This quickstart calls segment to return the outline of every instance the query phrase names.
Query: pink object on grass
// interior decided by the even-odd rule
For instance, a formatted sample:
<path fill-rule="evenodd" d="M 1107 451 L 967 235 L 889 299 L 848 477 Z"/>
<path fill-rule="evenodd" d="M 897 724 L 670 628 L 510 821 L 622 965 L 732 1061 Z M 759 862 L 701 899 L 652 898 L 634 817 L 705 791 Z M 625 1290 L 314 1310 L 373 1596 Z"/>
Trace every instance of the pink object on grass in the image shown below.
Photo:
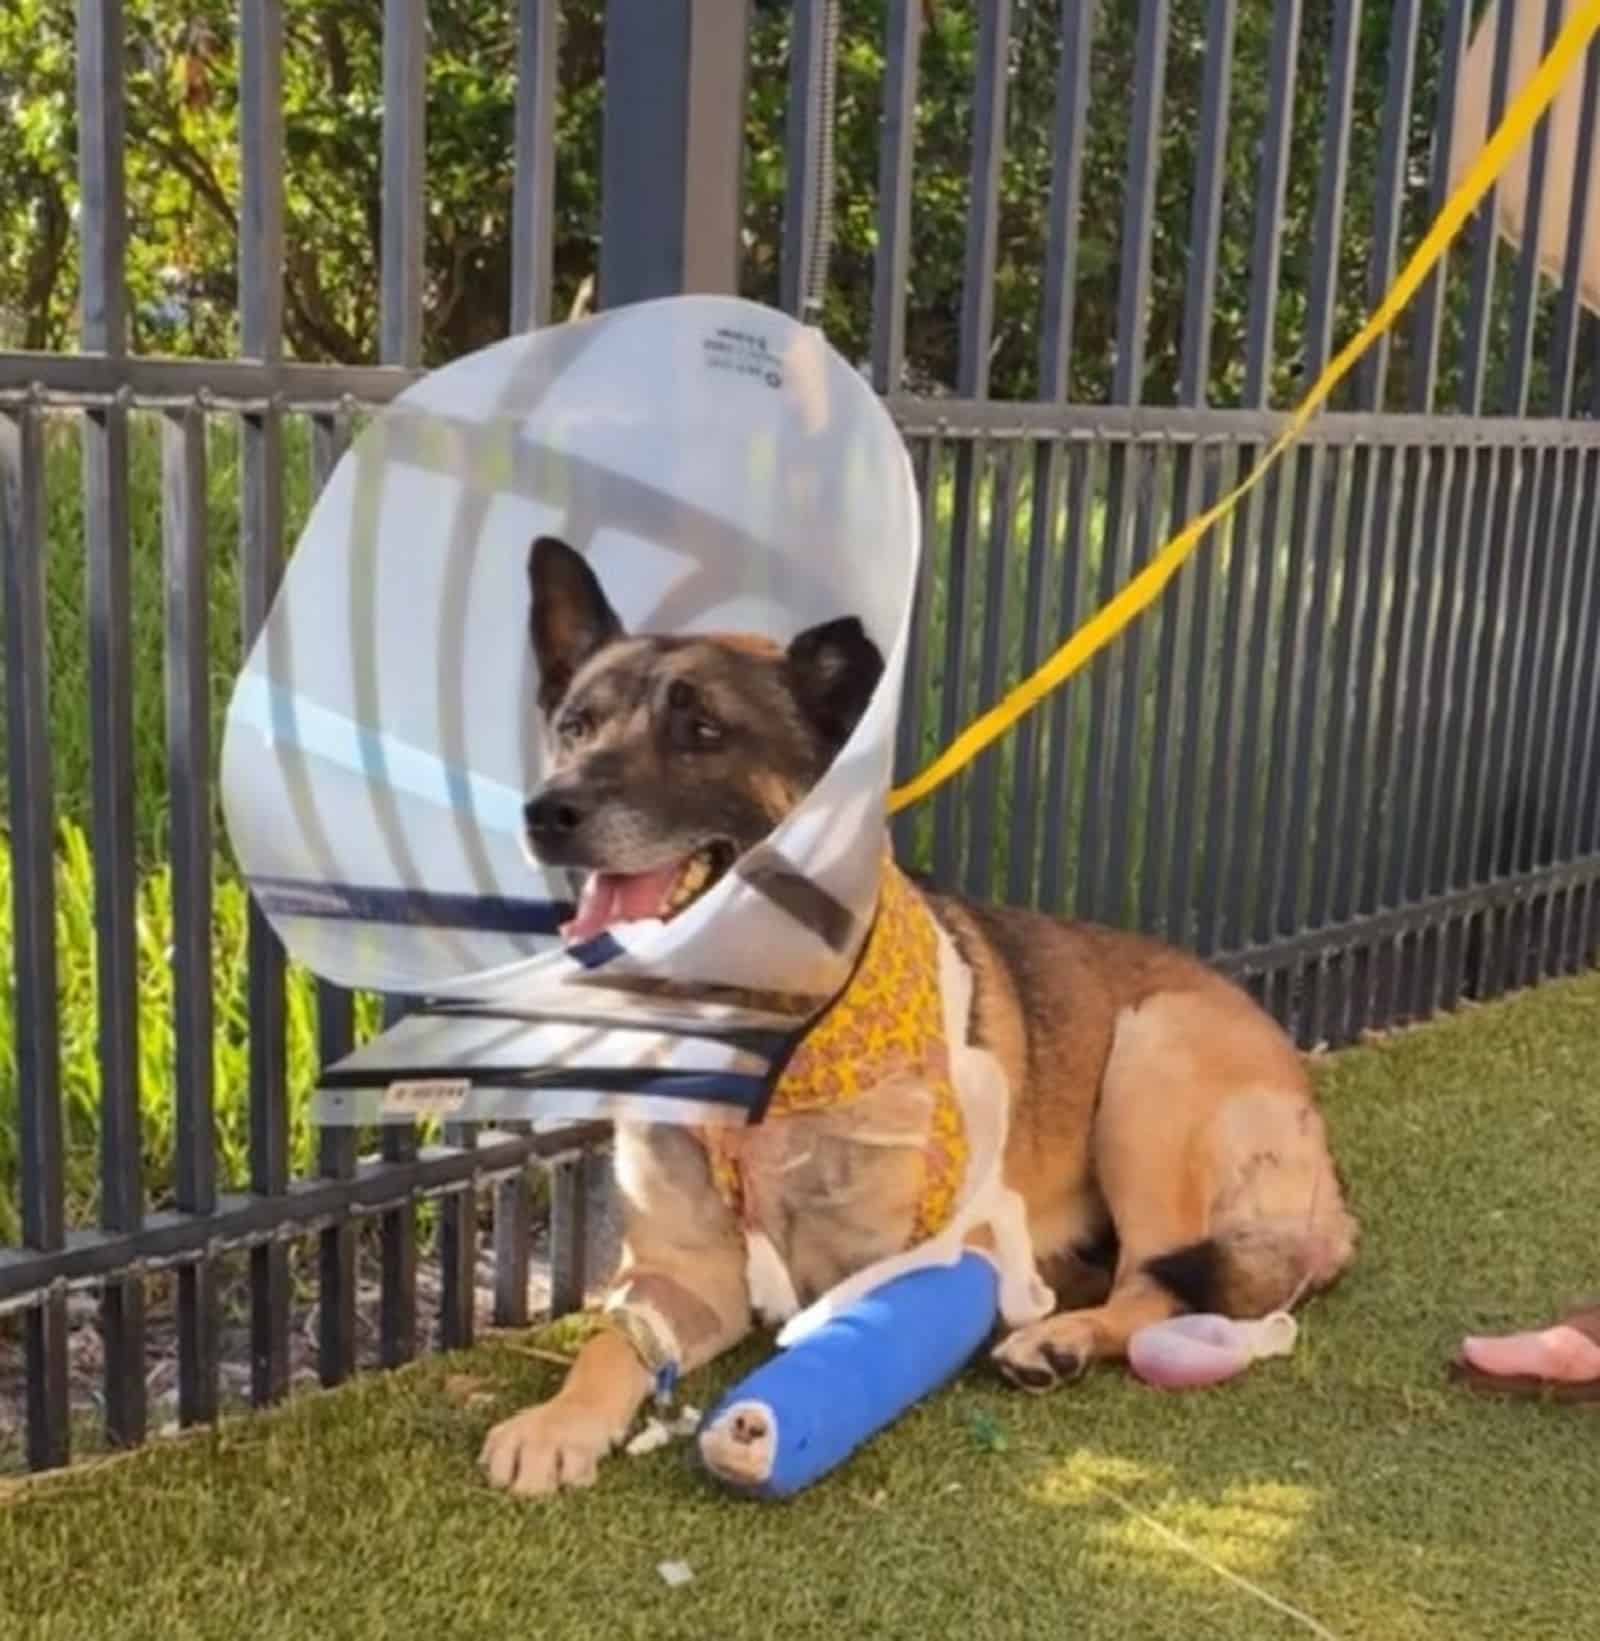
<path fill-rule="evenodd" d="M 1140 1329 L 1129 1341 L 1128 1358 L 1131 1368 L 1142 1380 L 1164 1389 L 1198 1388 L 1220 1383 L 1235 1376 L 1257 1359 L 1288 1354 L 1293 1350 L 1298 1330 L 1294 1318 L 1285 1311 L 1278 1311 L 1258 1320 L 1240 1321 L 1214 1314 L 1184 1315 Z"/>

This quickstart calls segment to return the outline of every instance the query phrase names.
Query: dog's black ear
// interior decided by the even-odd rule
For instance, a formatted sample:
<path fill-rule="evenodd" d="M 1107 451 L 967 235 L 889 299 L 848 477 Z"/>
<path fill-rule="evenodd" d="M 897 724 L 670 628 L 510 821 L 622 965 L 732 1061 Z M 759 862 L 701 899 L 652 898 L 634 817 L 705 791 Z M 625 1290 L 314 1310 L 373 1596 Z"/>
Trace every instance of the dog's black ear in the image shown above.
<path fill-rule="evenodd" d="M 866 709 L 884 671 L 883 657 L 856 617 L 850 615 L 807 629 L 796 636 L 787 649 L 785 665 L 790 687 L 806 716 L 836 751 L 847 740 Z"/>
<path fill-rule="evenodd" d="M 534 541 L 527 561 L 531 596 L 530 631 L 540 677 L 538 703 L 548 715 L 564 696 L 580 666 L 602 647 L 623 636 L 623 627 L 589 565 L 579 553 L 557 538 L 542 535 Z"/>

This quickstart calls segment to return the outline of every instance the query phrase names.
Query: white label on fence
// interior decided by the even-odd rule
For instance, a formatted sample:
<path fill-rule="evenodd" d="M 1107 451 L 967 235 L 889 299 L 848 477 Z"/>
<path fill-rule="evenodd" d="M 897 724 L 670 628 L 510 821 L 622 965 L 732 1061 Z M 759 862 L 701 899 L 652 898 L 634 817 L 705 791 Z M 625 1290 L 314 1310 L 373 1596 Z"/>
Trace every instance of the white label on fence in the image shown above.
<path fill-rule="evenodd" d="M 432 1079 L 392 1082 L 384 1091 L 381 1106 L 382 1115 L 410 1116 L 414 1117 L 447 1116 L 454 1112 L 468 1096 L 471 1085 L 467 1079 Z"/>

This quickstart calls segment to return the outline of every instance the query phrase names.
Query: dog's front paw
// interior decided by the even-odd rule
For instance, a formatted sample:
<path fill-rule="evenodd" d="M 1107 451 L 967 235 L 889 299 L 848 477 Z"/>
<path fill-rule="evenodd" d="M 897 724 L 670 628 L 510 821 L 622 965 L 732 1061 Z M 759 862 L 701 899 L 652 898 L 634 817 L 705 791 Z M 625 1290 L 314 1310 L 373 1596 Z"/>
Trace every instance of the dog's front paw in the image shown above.
<path fill-rule="evenodd" d="M 479 1462 L 492 1486 L 526 1496 L 544 1495 L 563 1487 L 585 1487 L 595 1483 L 598 1464 L 614 1444 L 614 1436 L 603 1419 L 589 1411 L 564 1404 L 558 1399 L 527 1409 L 493 1427 L 486 1437 Z"/>

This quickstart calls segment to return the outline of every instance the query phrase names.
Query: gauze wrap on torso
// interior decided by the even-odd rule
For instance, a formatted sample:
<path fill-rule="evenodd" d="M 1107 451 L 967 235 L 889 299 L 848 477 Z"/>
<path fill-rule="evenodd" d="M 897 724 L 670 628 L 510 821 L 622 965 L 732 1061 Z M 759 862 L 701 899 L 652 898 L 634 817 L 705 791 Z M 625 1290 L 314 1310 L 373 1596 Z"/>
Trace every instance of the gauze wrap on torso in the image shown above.
<path fill-rule="evenodd" d="M 751 1287 L 758 1310 L 789 1323 L 779 1341 L 790 1344 L 860 1294 L 906 1269 L 955 1261 L 973 1230 L 987 1226 L 1001 1280 L 1001 1309 L 1012 1326 L 1047 1314 L 1053 1304 L 1035 1269 L 1022 1203 L 1000 1180 L 1010 1094 L 995 1058 L 969 1043 L 972 985 L 970 973 L 920 894 L 891 860 L 886 859 L 877 914 L 857 967 L 843 992 L 796 1048 L 778 1077 L 764 1121 L 749 1128 L 703 1130 L 718 1191 L 742 1222 L 751 1246 Z M 811 1175 L 824 1146 L 920 1151 L 920 1183 L 905 1243 L 860 1267 L 838 1271 L 833 1285 L 803 1312 L 779 1248 L 792 1212 L 829 1212 Z"/>

